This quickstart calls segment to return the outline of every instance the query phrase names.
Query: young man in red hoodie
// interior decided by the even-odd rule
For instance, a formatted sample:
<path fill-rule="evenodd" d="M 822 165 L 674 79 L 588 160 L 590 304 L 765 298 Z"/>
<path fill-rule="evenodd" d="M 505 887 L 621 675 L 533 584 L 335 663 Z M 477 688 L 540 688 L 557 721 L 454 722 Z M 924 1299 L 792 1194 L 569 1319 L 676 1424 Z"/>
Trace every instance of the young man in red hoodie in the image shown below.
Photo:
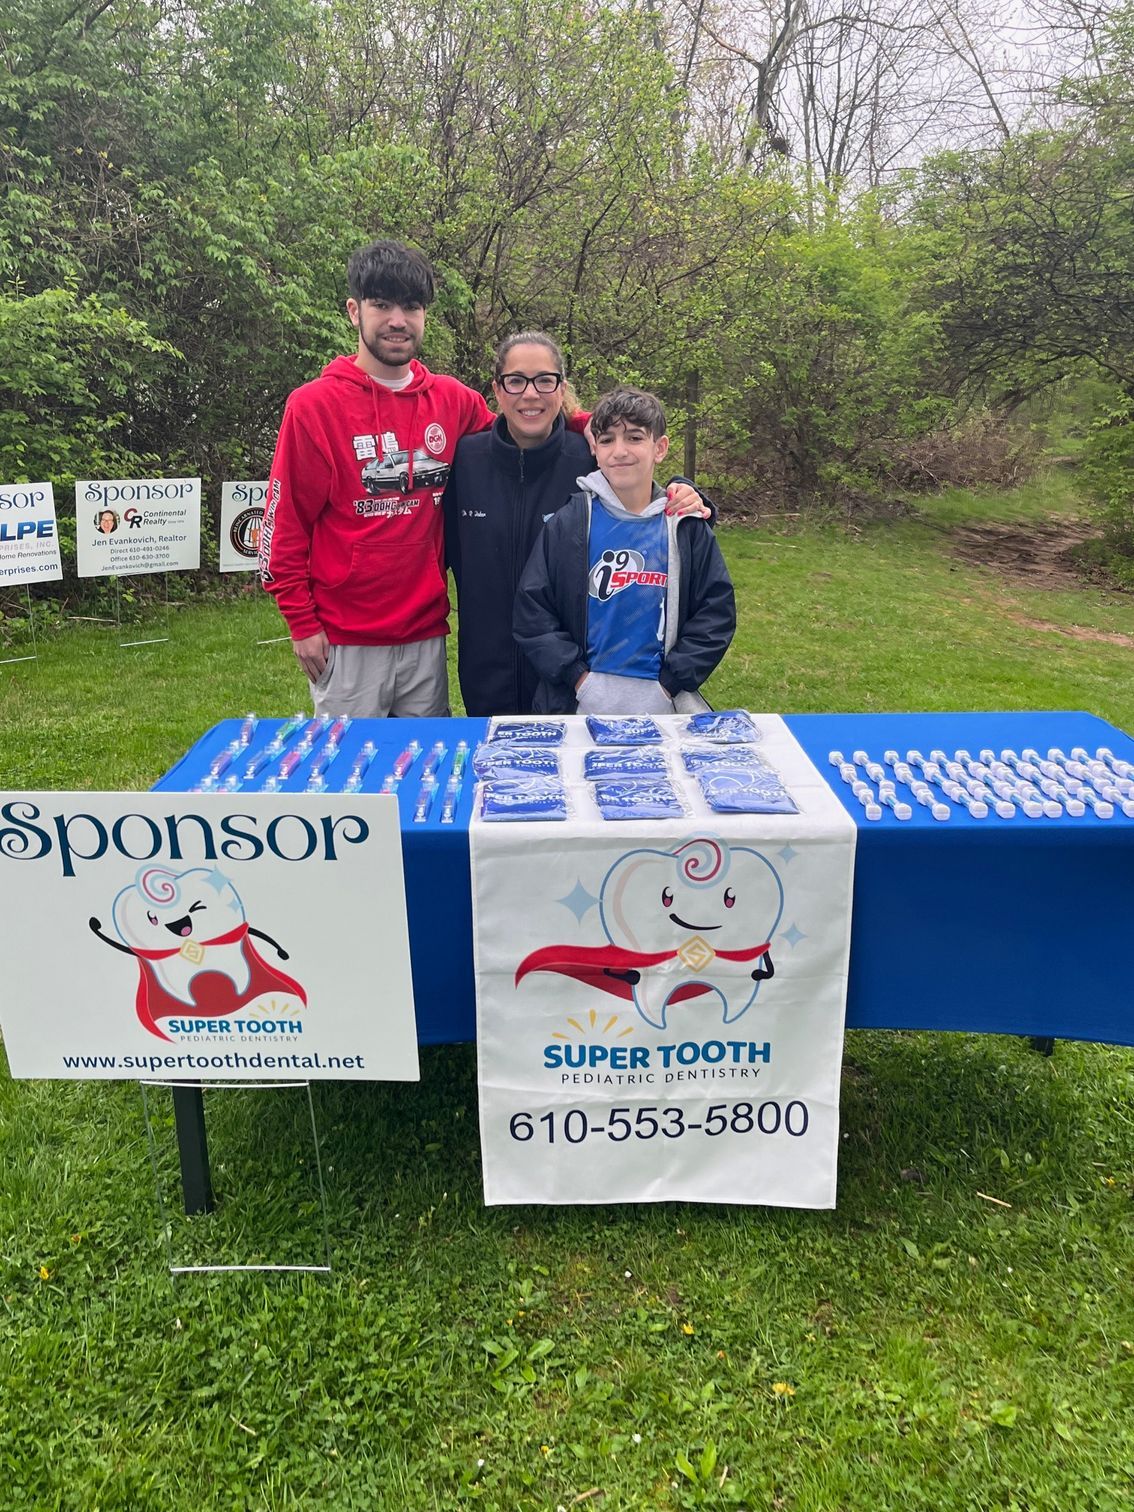
<path fill-rule="evenodd" d="M 290 628 L 295 655 L 311 683 L 316 713 L 362 717 L 432 717 L 449 713 L 445 644 L 448 610 L 441 500 L 458 439 L 491 426 L 494 418 L 481 395 L 449 376 L 432 374 L 417 358 L 435 285 L 433 271 L 423 254 L 392 241 L 378 241 L 355 252 L 349 260 L 347 313 L 359 336 L 356 355 L 338 357 L 314 380 L 294 391 L 288 399 L 273 459 L 260 545 L 260 572 Z"/>

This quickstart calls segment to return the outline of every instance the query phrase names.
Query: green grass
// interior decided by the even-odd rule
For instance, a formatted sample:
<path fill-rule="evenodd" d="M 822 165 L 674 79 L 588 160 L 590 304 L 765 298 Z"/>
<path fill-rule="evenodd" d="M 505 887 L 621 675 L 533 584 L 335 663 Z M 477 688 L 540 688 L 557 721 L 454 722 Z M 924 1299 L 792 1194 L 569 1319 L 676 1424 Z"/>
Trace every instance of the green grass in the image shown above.
<path fill-rule="evenodd" d="M 714 701 L 787 712 L 824 710 L 1082 708 L 1129 728 L 1134 727 L 1134 683 L 1131 648 L 1070 635 L 1067 630 L 1134 636 L 1134 597 L 1090 589 L 1042 593 L 1009 583 L 990 570 L 967 569 L 949 550 L 949 528 L 983 518 L 1020 523 L 1071 510 L 1075 501 L 1068 478 L 1059 473 L 1015 494 L 979 496 L 953 491 L 925 503 L 914 519 L 873 523 L 852 534 L 833 528 L 779 536 L 766 528 L 721 532 L 742 609 L 741 629 L 711 688 Z"/>
<path fill-rule="evenodd" d="M 838 1208 L 831 1214 L 670 1204 L 636 1209 L 484 1208 L 480 1200 L 474 1052 L 467 1045 L 424 1052 L 421 1085 L 316 1084 L 313 1091 L 321 1133 L 335 1272 L 330 1279 L 230 1275 L 169 1280 L 138 1087 L 126 1083 L 0 1083 L 0 1508 L 7 1509 L 310 1509 L 553 1508 L 1008 1509 L 1125 1508 L 1134 1494 L 1134 1053 L 1062 1043 L 1047 1061 L 1013 1038 L 858 1032 L 848 1036 Z M 946 495 L 915 518 L 861 530 L 724 531 L 741 603 L 741 633 L 715 683 L 715 699 L 768 709 L 1082 707 L 1134 727 L 1129 649 L 1035 629 L 1034 622 L 1134 635 L 1134 602 L 1091 590 L 1032 595 L 951 557 L 949 529 L 977 516 L 1024 520 L 1072 506 L 1061 488 L 985 500 Z M 41 645 L 40 663 L 0 669 L 5 734 L 0 774 L 9 787 L 145 787 L 214 720 L 245 711 L 288 713 L 306 702 L 286 645 L 257 646 L 279 628 L 270 605 L 249 600 L 178 611 L 170 644 L 122 652 L 113 632 L 71 632 Z M 175 1260 L 320 1260 L 323 1240 L 305 1098 L 297 1092 L 208 1094 L 218 1213 L 190 1221 L 177 1214 L 173 1128 L 162 1093 L 150 1098 Z"/>

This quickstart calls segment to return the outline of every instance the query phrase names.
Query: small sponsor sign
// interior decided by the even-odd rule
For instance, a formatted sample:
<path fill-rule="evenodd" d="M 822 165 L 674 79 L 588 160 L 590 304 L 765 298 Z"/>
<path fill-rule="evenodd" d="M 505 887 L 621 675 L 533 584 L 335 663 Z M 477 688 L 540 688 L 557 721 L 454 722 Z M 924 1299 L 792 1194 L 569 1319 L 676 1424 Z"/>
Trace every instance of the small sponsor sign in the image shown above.
<path fill-rule="evenodd" d="M 198 568 L 200 563 L 200 516 L 201 484 L 199 478 L 80 480 L 75 485 L 77 558 L 79 577 L 120 576 Z"/>

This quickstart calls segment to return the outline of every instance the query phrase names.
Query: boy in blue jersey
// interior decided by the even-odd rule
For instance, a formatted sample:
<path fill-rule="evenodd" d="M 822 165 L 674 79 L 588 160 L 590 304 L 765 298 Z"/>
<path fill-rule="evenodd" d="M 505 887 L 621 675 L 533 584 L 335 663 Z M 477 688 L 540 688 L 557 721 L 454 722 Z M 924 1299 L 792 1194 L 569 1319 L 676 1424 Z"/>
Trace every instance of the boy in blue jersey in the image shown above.
<path fill-rule="evenodd" d="M 654 467 L 666 457 L 669 445 L 662 406 L 653 395 L 625 386 L 601 398 L 590 423 L 599 470 L 577 480 L 582 491 L 548 521 L 524 568 L 514 608 L 514 637 L 540 677 L 532 706 L 536 713 L 649 714 L 706 708 L 698 689 L 722 659 L 736 631 L 734 591 L 716 540 L 703 518 L 665 514 L 666 493 L 654 483 Z"/>

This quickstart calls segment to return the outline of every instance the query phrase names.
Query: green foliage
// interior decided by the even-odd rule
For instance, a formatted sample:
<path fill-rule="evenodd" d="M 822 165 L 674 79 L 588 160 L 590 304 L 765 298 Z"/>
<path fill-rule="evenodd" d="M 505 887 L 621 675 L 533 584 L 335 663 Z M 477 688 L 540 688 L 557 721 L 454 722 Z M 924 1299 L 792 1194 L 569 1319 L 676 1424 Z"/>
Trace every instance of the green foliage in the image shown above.
<path fill-rule="evenodd" d="M 80 299 L 74 292 L 56 289 L 29 296 L 0 294 L 0 477 L 13 481 L 45 480 L 60 484 L 71 484 L 76 477 L 123 476 L 158 461 L 135 450 L 132 412 L 144 387 L 160 382 L 162 371 L 179 357 L 172 346 L 155 338 L 144 324 L 121 309 L 110 308 L 95 294 Z"/>
<path fill-rule="evenodd" d="M 918 184 L 914 218 L 924 262 L 923 300 L 941 311 L 947 345 L 945 375 L 951 391 L 972 393 L 1013 405 L 1050 384 L 1094 368 L 1125 384 L 1134 381 L 1134 323 L 1125 291 L 1134 275 L 1134 237 L 1124 201 L 1134 139 L 1134 119 L 1123 124 L 1092 121 L 1057 132 L 1036 132 L 1004 142 L 992 153 L 947 154 L 925 165 Z"/>
<path fill-rule="evenodd" d="M 1134 275 L 1134 228 L 1129 213 L 1129 187 L 1134 156 L 1134 7 L 1126 2 L 1107 14 L 1090 74 L 1063 85 L 1064 123 L 1057 129 L 1022 131 L 985 152 L 945 153 L 923 165 L 908 185 L 912 199 L 910 225 L 923 267 L 923 298 L 941 311 L 946 344 L 944 374 L 950 392 L 1014 406 L 1054 384 L 1081 377 L 1104 377 L 1129 393 L 1134 386 L 1134 314 L 1127 294 Z"/>
<path fill-rule="evenodd" d="M 769 493 L 796 497 L 869 486 L 890 438 L 931 423 L 941 404 L 924 379 L 937 336 L 931 314 L 912 312 L 895 238 L 872 206 L 843 219 L 834 202 L 817 205 L 777 174 L 723 169 L 694 134 L 651 7 L 535 11 L 523 0 L 426 8 L 409 1 L 380 15 L 353 0 L 314 10 L 291 0 L 250 8 L 231 0 L 134 0 L 122 10 L 23 9 L 4 7 L 14 40 L 0 77 L 0 156 L 8 193 L 0 217 L 0 274 L 30 298 L 57 287 L 123 316 L 175 361 L 139 363 L 128 404 L 107 411 L 106 430 L 121 413 L 125 449 L 210 480 L 265 469 L 284 396 L 344 344 L 342 266 L 351 247 L 379 233 L 422 243 L 443 274 L 426 357 L 480 384 L 494 342 L 516 326 L 546 326 L 560 337 L 588 398 L 618 379 L 637 379 L 662 393 L 677 430 L 687 422 L 691 379 L 703 462 L 735 477 L 758 475 Z M 75 353 L 73 373 L 98 391 L 97 356 L 88 343 Z"/>
<path fill-rule="evenodd" d="M 343 346 L 342 269 L 349 250 L 372 233 L 376 187 L 392 225 L 406 225 L 426 174 L 414 148 L 367 139 L 311 153 L 285 107 L 297 48 L 315 25 L 309 7 L 285 0 L 251 8 L 234 0 L 203 0 L 188 9 L 158 0 L 135 0 L 123 10 L 4 6 L 13 39 L 0 80 L 0 157 L 8 190 L 0 220 L 0 274 L 21 296 L 65 286 L 90 314 L 121 315 L 124 331 L 176 347 L 179 363 L 127 365 L 123 340 L 107 327 L 108 354 L 130 378 L 129 429 L 132 452 L 160 456 L 166 469 L 214 476 L 266 469 L 284 396 Z M 85 341 L 71 363 L 75 379 L 99 392 L 102 353 Z"/>
<path fill-rule="evenodd" d="M 796 228 L 770 243 L 744 314 L 748 344 L 741 346 L 740 392 L 743 420 L 733 428 L 739 447 L 756 438 L 765 459 L 774 458 L 773 486 L 793 496 L 845 497 L 873 489 L 884 474 L 886 457 L 900 442 L 930 429 L 951 412 L 950 400 L 934 390 L 935 361 L 941 341 L 937 319 L 932 311 L 911 309 L 911 285 L 902 268 L 900 238 L 868 198 L 850 215 L 828 217 L 806 234 Z"/>
<path fill-rule="evenodd" d="M 1134 331 L 1125 292 L 1134 276 L 1126 187 L 1134 160 L 1130 12 L 1114 17 L 1100 78 L 1067 94 L 1070 127 L 1021 135 L 986 152 L 942 154 L 893 193 L 840 197 L 794 176 L 773 152 L 757 167 L 724 154 L 674 66 L 674 19 L 655 5 L 532 7 L 527 0 L 398 0 L 378 11 L 360 1 L 129 0 L 116 5 L 0 1 L 0 177 L 0 290 L 24 334 L 0 420 L 0 473 L 38 455 L 58 483 L 96 454 L 117 471 L 144 456 L 166 471 L 201 474 L 211 498 L 221 477 L 265 472 L 285 394 L 353 341 L 342 311 L 344 262 L 352 247 L 381 234 L 419 243 L 436 262 L 442 281 L 427 333 L 426 359 L 481 387 L 494 343 L 519 326 L 547 327 L 563 342 L 585 402 L 617 380 L 639 380 L 663 396 L 676 442 L 688 425 L 708 480 L 772 502 L 849 501 L 888 487 L 907 446 L 979 406 L 1001 409 L 1092 367 L 1134 382 Z M 37 374 L 30 319 L 43 297 L 44 359 L 75 337 L 54 387 Z M 48 436 L 32 437 L 27 404 L 39 399 Z"/>
<path fill-rule="evenodd" d="M 1089 430 L 1082 456 L 1081 474 L 1100 514 L 1105 545 L 1121 556 L 1134 557 L 1134 401 L 1124 396 L 1116 405 L 1097 419 Z"/>

